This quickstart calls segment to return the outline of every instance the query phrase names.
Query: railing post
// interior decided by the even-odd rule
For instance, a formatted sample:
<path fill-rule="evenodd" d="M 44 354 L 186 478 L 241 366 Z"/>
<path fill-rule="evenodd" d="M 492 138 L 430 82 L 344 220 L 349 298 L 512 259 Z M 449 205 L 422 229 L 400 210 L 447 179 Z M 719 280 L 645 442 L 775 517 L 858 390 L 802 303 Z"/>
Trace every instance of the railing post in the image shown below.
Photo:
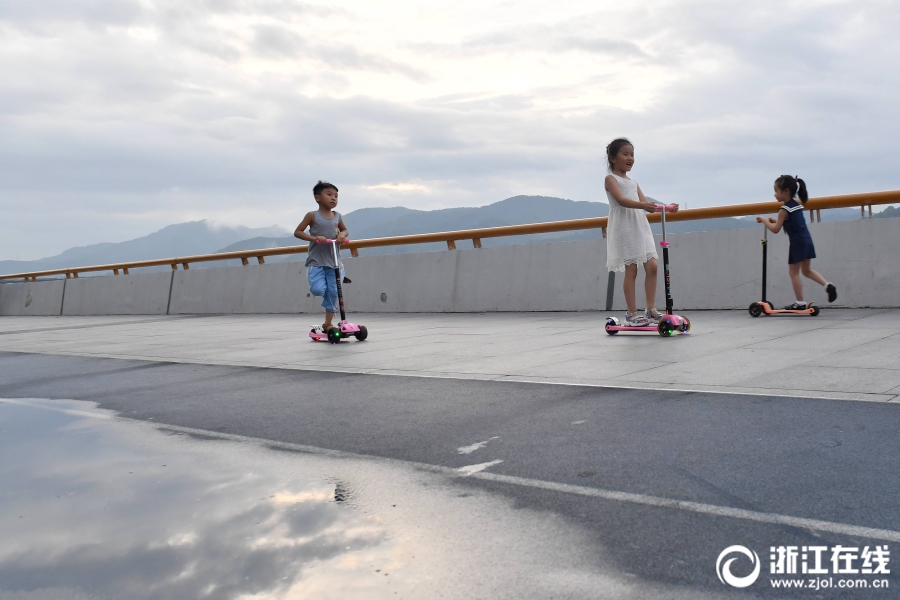
<path fill-rule="evenodd" d="M 171 267 L 173 271 L 177 271 L 177 263 L 173 263 L 172 262 Z"/>
<path fill-rule="evenodd" d="M 73 271 L 73 277 L 77 279 L 78 277 L 79 279 L 79 274 L 76 270 L 74 273 Z"/>
<path fill-rule="evenodd" d="M 123 274 L 128 275 L 129 273 L 129 269 L 126 267 L 127 268 L 123 268 Z"/>
<path fill-rule="evenodd" d="M 189 268 L 189 263 L 185 263 L 187 262 L 183 263 L 182 264 L 184 270 L 188 270 Z"/>
<path fill-rule="evenodd" d="M 245 257 L 241 257 L 242 265 L 246 266 L 249 265 L 249 262 L 247 258 Z"/>
<path fill-rule="evenodd" d="M 357 248 L 354 247 L 350 249 L 351 255 L 353 257 L 357 257 L 359 256 L 359 252 Z"/>
<path fill-rule="evenodd" d="M 473 244 L 474 248 L 482 248 L 482 243 L 480 238 L 473 238 Z"/>
<path fill-rule="evenodd" d="M 265 264 L 265 261 L 263 256 L 257 256 L 258 264 Z"/>
<path fill-rule="evenodd" d="M 113 273 L 114 275 L 118 275 L 119 274 L 119 270 L 117 269 L 113 269 Z"/>
<path fill-rule="evenodd" d="M 447 240 L 447 245 L 449 250 L 454 250 L 456 249 L 456 245 L 454 240 Z"/>

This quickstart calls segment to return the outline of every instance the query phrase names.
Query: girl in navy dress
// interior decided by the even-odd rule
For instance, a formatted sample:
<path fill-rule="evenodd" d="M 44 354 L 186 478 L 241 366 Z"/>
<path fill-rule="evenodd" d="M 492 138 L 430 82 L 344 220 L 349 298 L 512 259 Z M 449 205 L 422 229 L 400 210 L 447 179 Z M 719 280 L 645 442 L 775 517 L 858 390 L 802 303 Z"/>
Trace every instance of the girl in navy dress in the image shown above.
<path fill-rule="evenodd" d="M 789 258 L 788 260 L 791 280 L 797 301 L 793 304 L 784 308 L 791 310 L 801 310 L 807 308 L 807 302 L 804 301 L 801 274 L 825 287 L 829 302 L 833 302 L 837 297 L 836 287 L 827 281 L 817 272 L 811 269 L 811 259 L 816 257 L 814 245 L 806 223 L 803 209 L 808 199 L 808 194 L 805 182 L 797 177 L 783 174 L 774 182 L 775 199 L 782 204 L 777 219 L 773 217 L 764 218 L 762 222 L 772 233 L 777 233 L 783 228 L 790 239 Z"/>

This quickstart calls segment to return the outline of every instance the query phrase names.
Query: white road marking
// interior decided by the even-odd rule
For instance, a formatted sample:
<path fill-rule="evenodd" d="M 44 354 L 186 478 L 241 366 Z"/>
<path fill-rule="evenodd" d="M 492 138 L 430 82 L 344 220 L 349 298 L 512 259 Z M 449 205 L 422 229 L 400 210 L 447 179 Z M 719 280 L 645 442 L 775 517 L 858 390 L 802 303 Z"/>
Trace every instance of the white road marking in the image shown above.
<path fill-rule="evenodd" d="M 574 421 L 570 424 L 574 425 L 578 425 L 586 423 L 586 421 L 584 420 L 580 420 L 578 421 Z"/>
<path fill-rule="evenodd" d="M 499 438 L 499 436 L 493 436 L 487 440 L 480 442 L 475 443 L 469 446 L 460 447 L 457 450 L 459 454 L 470 454 L 475 451 L 486 446 L 490 441 L 494 440 Z"/>
<path fill-rule="evenodd" d="M 499 459 L 498 459 L 488 462 L 466 466 L 456 469 L 456 472 L 462 476 L 467 477 L 474 475 L 486 469 L 501 463 L 504 461 Z"/>
<path fill-rule="evenodd" d="M 430 464 L 322 448 L 317 447 L 187 427 L 147 422 L 142 420 L 119 416 L 112 420 L 180 433 L 218 438 L 222 440 L 253 444 L 265 448 L 275 448 L 329 457 L 371 461 L 410 467 L 426 471 L 457 477 L 462 476 L 481 480 L 601 499 L 697 513 L 769 524 L 790 526 L 857 537 L 890 541 L 900 543 L 900 531 L 872 528 L 848 524 L 708 504 L 583 486 L 572 485 L 514 476 L 491 473 L 483 470 L 504 461 L 497 460 L 460 469 Z M 0 399 L 0 403 L 15 404 L 106 420 L 110 420 L 109 416 L 95 413 L 48 406 L 37 399 L 33 403 L 23 399 Z M 481 467 L 473 472 L 464 471 L 474 467 Z"/>

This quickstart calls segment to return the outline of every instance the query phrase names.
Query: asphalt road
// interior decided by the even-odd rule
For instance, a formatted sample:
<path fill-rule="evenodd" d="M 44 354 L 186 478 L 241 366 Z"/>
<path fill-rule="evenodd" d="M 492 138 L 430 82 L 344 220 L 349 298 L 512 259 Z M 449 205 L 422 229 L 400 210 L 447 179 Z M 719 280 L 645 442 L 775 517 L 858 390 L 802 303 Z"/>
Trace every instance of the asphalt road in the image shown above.
<path fill-rule="evenodd" d="M 790 516 L 897 532 L 900 528 L 897 478 L 900 456 L 895 450 L 900 422 L 900 408 L 890 404 L 685 392 L 613 389 L 557 385 L 215 366 L 28 354 L 0 353 L 0 397 L 92 400 L 129 418 L 452 468 L 501 461 L 482 471 L 517 478 L 504 481 L 460 477 L 458 485 L 486 488 L 514 499 L 515 505 L 555 513 L 588 532 L 597 549 L 614 558 L 619 569 L 642 580 L 682 590 L 694 589 L 743 597 L 896 598 L 897 576 L 888 574 L 891 590 L 853 590 L 783 591 L 767 584 L 770 546 L 868 546 L 890 543 L 875 537 L 824 531 L 573 493 L 528 482 L 560 484 L 700 503 L 711 506 Z M 738 543 L 758 552 L 764 575 L 752 586 L 742 591 L 724 586 L 716 576 L 716 560 L 722 550 Z"/>

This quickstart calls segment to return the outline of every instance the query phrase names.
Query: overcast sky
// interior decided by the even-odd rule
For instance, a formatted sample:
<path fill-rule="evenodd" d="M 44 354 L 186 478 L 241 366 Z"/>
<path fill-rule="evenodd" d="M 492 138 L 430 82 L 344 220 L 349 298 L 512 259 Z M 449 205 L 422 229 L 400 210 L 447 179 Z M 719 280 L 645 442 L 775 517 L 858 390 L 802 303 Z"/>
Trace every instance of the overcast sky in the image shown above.
<path fill-rule="evenodd" d="M 900 188 L 896 149 L 900 133 L 900 35 L 900 10 L 895 2 L 754 0 L 625 1 L 341 0 L 320 3 L 281 0 L 0 0 L 0 258 L 38 259 L 74 245 L 130 239 L 172 223 L 205 218 L 228 224 L 293 226 L 314 206 L 309 188 L 321 177 L 339 185 L 343 212 L 367 206 L 405 206 L 425 209 L 488 204 L 519 193 L 603 201 L 604 147 L 613 136 L 628 135 L 637 146 L 634 176 L 649 195 L 691 207 L 767 200 L 777 174 L 799 174 L 807 180 L 813 196 Z"/>

